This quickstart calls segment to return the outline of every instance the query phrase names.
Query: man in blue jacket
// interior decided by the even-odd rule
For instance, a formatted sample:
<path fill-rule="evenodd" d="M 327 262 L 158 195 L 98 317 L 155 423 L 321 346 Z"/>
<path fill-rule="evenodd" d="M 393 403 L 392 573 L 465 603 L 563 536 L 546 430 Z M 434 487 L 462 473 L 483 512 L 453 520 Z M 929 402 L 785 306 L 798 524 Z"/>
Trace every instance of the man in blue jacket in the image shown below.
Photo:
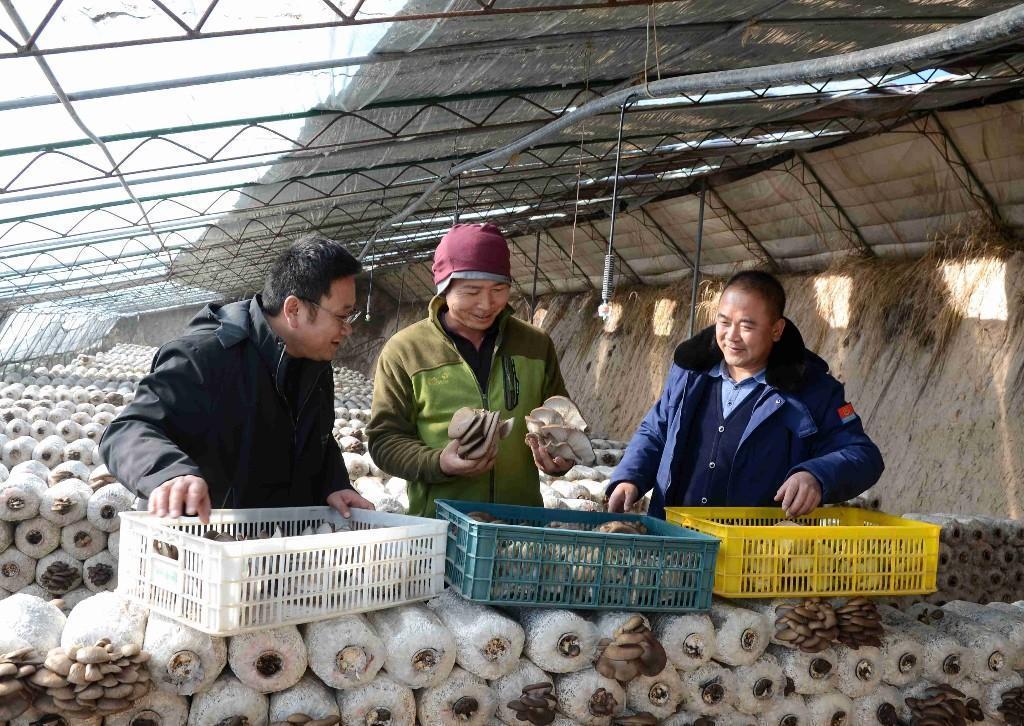
<path fill-rule="evenodd" d="M 828 373 L 828 364 L 806 348 L 796 325 L 784 318 L 785 292 L 779 281 L 765 272 L 747 271 L 734 275 L 724 287 L 715 324 L 678 346 L 662 396 L 641 422 L 611 480 L 609 510 L 617 513 L 628 509 L 649 490 L 654 489 L 649 514 L 663 518 L 665 506 L 772 506 L 778 502 L 789 517 L 804 515 L 823 503 L 839 503 L 857 496 L 878 481 L 884 467 L 880 452 L 864 431 L 860 418 L 844 396 L 844 387 Z"/>

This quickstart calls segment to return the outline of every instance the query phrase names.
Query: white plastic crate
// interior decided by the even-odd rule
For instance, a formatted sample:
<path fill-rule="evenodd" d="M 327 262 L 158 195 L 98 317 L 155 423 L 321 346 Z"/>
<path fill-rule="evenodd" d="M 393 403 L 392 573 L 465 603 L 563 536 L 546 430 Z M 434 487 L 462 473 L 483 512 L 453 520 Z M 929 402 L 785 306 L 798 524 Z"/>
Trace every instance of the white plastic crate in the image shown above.
<path fill-rule="evenodd" d="M 194 517 L 160 518 L 145 512 L 122 512 L 118 567 L 118 592 L 148 608 L 204 632 L 221 636 L 288 624 L 298 624 L 348 614 L 377 610 L 427 599 L 443 591 L 447 524 L 443 521 L 354 509 L 348 521 L 329 506 L 213 511 L 207 526 Z M 255 537 L 262 531 L 272 532 L 279 526 L 285 537 L 219 543 L 201 536 L 210 529 L 236 536 Z M 316 527 L 325 522 L 348 527 L 350 531 L 299 536 L 306 527 Z"/>

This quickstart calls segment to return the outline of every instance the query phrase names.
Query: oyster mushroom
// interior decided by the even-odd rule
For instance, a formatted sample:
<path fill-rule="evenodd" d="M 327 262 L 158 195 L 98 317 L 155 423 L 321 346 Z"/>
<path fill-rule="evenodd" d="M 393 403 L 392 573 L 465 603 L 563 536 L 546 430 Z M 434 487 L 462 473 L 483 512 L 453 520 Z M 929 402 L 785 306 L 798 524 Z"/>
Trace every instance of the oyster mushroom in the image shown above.
<path fill-rule="evenodd" d="M 513 712 L 518 721 L 526 721 L 536 726 L 546 726 L 554 721 L 558 712 L 558 704 L 557 699 L 553 693 L 554 685 L 548 681 L 525 686 L 522 690 L 522 694 L 519 698 L 508 703 L 507 708 Z"/>
<path fill-rule="evenodd" d="M 480 459 L 494 446 L 498 439 L 505 438 L 510 435 L 514 427 L 514 419 L 500 420 L 500 412 L 481 409 L 473 409 L 465 407 L 456 411 L 448 427 L 448 436 L 458 443 L 457 453 L 462 459 L 473 460 Z"/>
<path fill-rule="evenodd" d="M 53 486 L 67 479 L 76 479 L 86 481 L 90 478 L 90 468 L 79 461 L 68 461 L 58 465 L 49 472 L 49 484 Z"/>
<path fill-rule="evenodd" d="M 613 679 L 621 683 L 627 683 L 639 675 L 655 676 L 663 671 L 668 661 L 667 655 L 663 647 L 656 639 L 642 616 L 636 615 L 615 631 L 612 639 L 602 639 L 598 649 L 599 655 L 594 667 L 602 676 Z"/>
<path fill-rule="evenodd" d="M 876 604 L 865 598 L 855 598 L 835 609 L 837 633 L 836 640 L 851 648 L 856 649 L 864 645 L 875 647 L 881 647 L 881 637 L 884 633 L 884 628 Z"/>
<path fill-rule="evenodd" d="M 552 457 L 560 457 L 568 461 L 589 466 L 596 462 L 596 455 L 589 439 L 585 433 L 588 426 L 573 403 L 564 397 L 556 396 L 546 400 L 543 406 L 533 409 L 526 419 L 528 433 L 526 442 L 537 444 L 545 448 Z"/>
<path fill-rule="evenodd" d="M 552 396 L 544 401 L 543 407 L 556 412 L 566 424 L 585 432 L 588 427 L 579 410 L 571 400 L 563 396 Z"/>
<path fill-rule="evenodd" d="M 47 655 L 43 665 L 31 678 L 33 685 L 44 692 L 60 711 L 86 717 L 111 715 L 128 709 L 132 702 L 142 698 L 150 691 L 151 683 L 147 664 L 150 656 L 135 643 L 117 647 L 107 639 L 101 639 L 91 646 L 74 646 L 66 651 L 60 647 L 52 649 Z"/>
<path fill-rule="evenodd" d="M 41 665 L 43 661 L 35 652 L 31 646 L 26 646 L 0 655 L 0 720 L 7 721 L 15 719 L 28 709 L 35 696 L 30 684 L 30 679 Z"/>

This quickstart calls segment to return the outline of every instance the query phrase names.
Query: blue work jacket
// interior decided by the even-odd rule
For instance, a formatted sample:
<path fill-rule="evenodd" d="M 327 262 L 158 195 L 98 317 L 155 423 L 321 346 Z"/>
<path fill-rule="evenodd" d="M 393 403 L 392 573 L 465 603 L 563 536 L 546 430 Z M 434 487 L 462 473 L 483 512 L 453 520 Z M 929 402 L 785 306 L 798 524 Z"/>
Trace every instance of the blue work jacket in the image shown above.
<path fill-rule="evenodd" d="M 843 385 L 828 373 L 828 363 L 806 349 L 797 327 L 787 320 L 781 340 L 774 346 L 768 361 L 765 388 L 759 396 L 734 456 L 728 481 L 719 484 L 727 489 L 713 498 L 733 506 L 780 506 L 773 500 L 780 486 L 791 474 L 803 470 L 813 475 L 822 486 L 822 503 L 837 503 L 856 497 L 877 482 L 884 468 L 881 453 L 864 431 L 860 418 L 846 400 Z M 705 388 L 713 381 L 708 372 L 723 360 L 712 326 L 678 346 L 663 392 L 641 423 L 613 474 L 609 493 L 618 482 L 631 481 L 639 487 L 642 495 L 653 489 L 649 515 L 664 518 L 665 501 L 681 501 L 683 506 L 702 506 L 702 494 L 691 490 L 690 482 L 673 481 L 672 473 L 684 454 Z"/>

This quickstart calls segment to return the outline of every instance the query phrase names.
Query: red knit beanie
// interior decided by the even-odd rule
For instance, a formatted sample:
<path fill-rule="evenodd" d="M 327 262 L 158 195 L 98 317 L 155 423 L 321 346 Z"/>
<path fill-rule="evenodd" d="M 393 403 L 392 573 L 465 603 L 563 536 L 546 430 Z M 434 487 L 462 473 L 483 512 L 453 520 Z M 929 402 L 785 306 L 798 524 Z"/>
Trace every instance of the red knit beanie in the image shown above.
<path fill-rule="evenodd" d="M 486 224 L 456 224 L 445 234 L 435 251 L 433 265 L 433 277 L 439 294 L 443 293 L 452 279 L 479 279 L 511 283 L 510 251 L 506 240 L 496 225 Z"/>

